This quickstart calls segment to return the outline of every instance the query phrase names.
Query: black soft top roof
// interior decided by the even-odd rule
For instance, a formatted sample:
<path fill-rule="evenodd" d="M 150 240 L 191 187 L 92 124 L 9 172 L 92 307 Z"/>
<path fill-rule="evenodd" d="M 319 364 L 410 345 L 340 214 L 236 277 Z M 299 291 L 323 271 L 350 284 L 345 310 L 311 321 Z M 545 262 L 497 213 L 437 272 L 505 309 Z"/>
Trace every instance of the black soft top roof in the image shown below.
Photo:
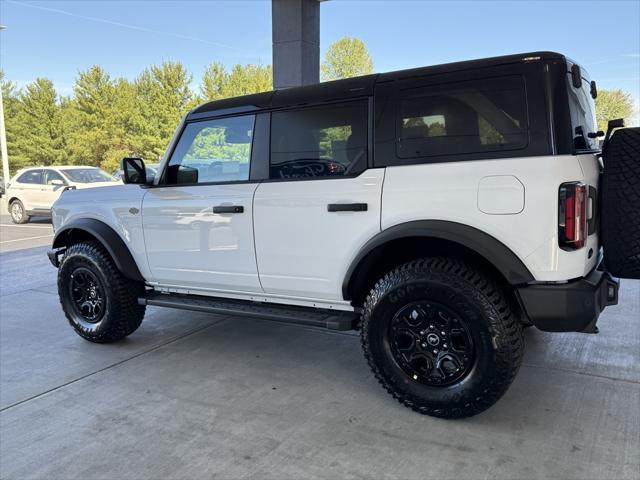
<path fill-rule="evenodd" d="M 313 85 L 255 94 L 208 102 L 197 107 L 189 113 L 188 119 L 216 115 L 220 115 L 307 104 L 352 97 L 372 95 L 376 83 L 387 82 L 405 78 L 475 69 L 529 61 L 541 61 L 555 59 L 567 60 L 564 55 L 554 52 L 543 51 L 525 53 L 422 67 L 321 83 Z"/>

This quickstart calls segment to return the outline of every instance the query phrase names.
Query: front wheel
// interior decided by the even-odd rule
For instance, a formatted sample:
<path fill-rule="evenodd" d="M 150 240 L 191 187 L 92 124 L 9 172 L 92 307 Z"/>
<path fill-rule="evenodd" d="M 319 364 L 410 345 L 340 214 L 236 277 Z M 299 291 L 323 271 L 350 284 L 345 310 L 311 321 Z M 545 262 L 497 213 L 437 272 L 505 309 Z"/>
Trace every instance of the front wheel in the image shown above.
<path fill-rule="evenodd" d="M 420 413 L 443 418 L 459 418 L 477 414 L 493 405 L 506 391 L 512 382 L 520 366 L 523 354 L 523 340 L 521 323 L 518 312 L 498 283 L 488 275 L 462 260 L 444 258 L 428 258 L 411 262 L 393 270 L 377 283 L 368 296 L 364 306 L 361 335 L 364 353 L 373 372 L 385 389 L 404 405 Z"/>
<path fill-rule="evenodd" d="M 135 331 L 140 325 L 145 313 L 145 306 L 138 305 L 138 298 L 144 294 L 144 284 L 130 280 L 122 275 L 107 252 L 97 242 L 82 242 L 69 247 L 65 253 L 58 271 L 58 289 L 61 305 L 70 324 L 81 337 L 94 343 L 109 343 L 122 339 Z"/>

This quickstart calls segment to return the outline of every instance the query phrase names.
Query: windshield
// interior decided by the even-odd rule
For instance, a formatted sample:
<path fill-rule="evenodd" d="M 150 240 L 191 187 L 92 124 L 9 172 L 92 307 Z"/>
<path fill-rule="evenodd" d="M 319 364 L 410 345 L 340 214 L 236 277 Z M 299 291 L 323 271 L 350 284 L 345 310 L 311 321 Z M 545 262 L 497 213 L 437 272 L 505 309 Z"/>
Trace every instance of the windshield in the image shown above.
<path fill-rule="evenodd" d="M 574 142 L 574 148 L 577 150 L 598 150 L 598 138 L 589 138 L 590 133 L 593 135 L 597 130 L 594 101 L 590 93 L 590 82 L 586 79 L 582 77 L 582 85 L 580 89 L 573 86 L 571 73 L 567 73 L 567 85 L 570 111 Z"/>
<path fill-rule="evenodd" d="M 115 181 L 114 177 L 103 171 L 97 168 L 79 168 L 75 169 L 69 169 L 61 170 L 64 175 L 73 182 L 78 183 L 87 183 L 110 182 Z"/>

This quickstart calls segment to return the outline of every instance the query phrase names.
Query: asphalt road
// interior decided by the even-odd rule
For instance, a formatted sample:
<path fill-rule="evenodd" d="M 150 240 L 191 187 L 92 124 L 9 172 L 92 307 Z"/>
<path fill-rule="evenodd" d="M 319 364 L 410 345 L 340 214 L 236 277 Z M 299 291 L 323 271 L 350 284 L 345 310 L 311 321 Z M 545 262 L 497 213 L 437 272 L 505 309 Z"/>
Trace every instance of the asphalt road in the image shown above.
<path fill-rule="evenodd" d="M 17 225 L 12 222 L 7 210 L 6 200 L 4 197 L 0 199 L 0 252 L 5 252 L 40 246 L 46 246 L 50 245 L 53 238 L 53 231 L 50 219 L 38 217 L 31 218 L 29 223 Z"/>
<path fill-rule="evenodd" d="M 525 362 L 509 392 L 491 409 L 477 417 L 453 422 L 421 416 L 401 406 L 380 388 L 366 367 L 357 335 L 231 317 L 149 308 L 140 329 L 121 343 L 100 346 L 80 339 L 68 326 L 58 302 L 55 271 L 45 257 L 45 247 L 0 253 L 0 478 L 126 479 L 195 478 L 292 479 L 324 478 L 507 479 L 524 478 L 639 479 L 640 470 L 640 281 L 623 281 L 619 305 L 606 310 L 599 323 L 601 334 L 549 334 L 527 329 Z"/>

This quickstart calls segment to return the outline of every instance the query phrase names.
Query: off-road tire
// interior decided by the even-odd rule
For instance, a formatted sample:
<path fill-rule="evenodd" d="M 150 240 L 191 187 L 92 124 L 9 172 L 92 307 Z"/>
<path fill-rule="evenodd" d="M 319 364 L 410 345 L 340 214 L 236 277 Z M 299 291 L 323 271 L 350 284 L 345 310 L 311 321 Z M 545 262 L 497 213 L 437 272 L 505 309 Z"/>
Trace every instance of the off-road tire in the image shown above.
<path fill-rule="evenodd" d="M 16 224 L 24 224 L 29 222 L 30 218 L 25 209 L 21 201 L 16 199 L 12 201 L 9 207 L 9 210 L 12 222 Z M 17 212 L 22 212 L 18 215 Z"/>
<path fill-rule="evenodd" d="M 618 277 L 640 279 L 640 128 L 626 128 L 615 131 L 607 145 L 604 158 L 604 171 L 602 185 L 601 229 L 605 263 L 609 272 Z"/>
<path fill-rule="evenodd" d="M 130 280 L 123 276 L 106 250 L 98 242 L 81 242 L 68 247 L 63 257 L 58 272 L 58 289 L 61 305 L 70 324 L 79 336 L 94 343 L 111 343 L 122 339 L 134 332 L 140 325 L 144 316 L 146 307 L 138 304 L 138 298 L 144 294 L 144 284 Z M 94 323 L 89 322 L 74 307 L 70 284 L 73 275 L 79 268 L 89 272 L 95 276 L 104 289 L 105 304 L 100 319 Z"/>
<path fill-rule="evenodd" d="M 436 257 L 416 260 L 396 268 L 379 280 L 369 294 L 364 304 L 361 327 L 361 341 L 365 356 L 377 380 L 398 401 L 419 413 L 442 418 L 459 418 L 475 415 L 488 408 L 501 398 L 511 384 L 520 366 L 523 357 L 524 343 L 519 309 L 496 280 L 473 265 L 458 259 Z M 409 376 L 394 358 L 388 345 L 389 325 L 396 312 L 410 302 L 426 300 L 448 305 L 469 327 L 474 342 L 475 360 L 467 374 L 457 382 L 447 386 L 433 386 L 420 383 Z"/>

